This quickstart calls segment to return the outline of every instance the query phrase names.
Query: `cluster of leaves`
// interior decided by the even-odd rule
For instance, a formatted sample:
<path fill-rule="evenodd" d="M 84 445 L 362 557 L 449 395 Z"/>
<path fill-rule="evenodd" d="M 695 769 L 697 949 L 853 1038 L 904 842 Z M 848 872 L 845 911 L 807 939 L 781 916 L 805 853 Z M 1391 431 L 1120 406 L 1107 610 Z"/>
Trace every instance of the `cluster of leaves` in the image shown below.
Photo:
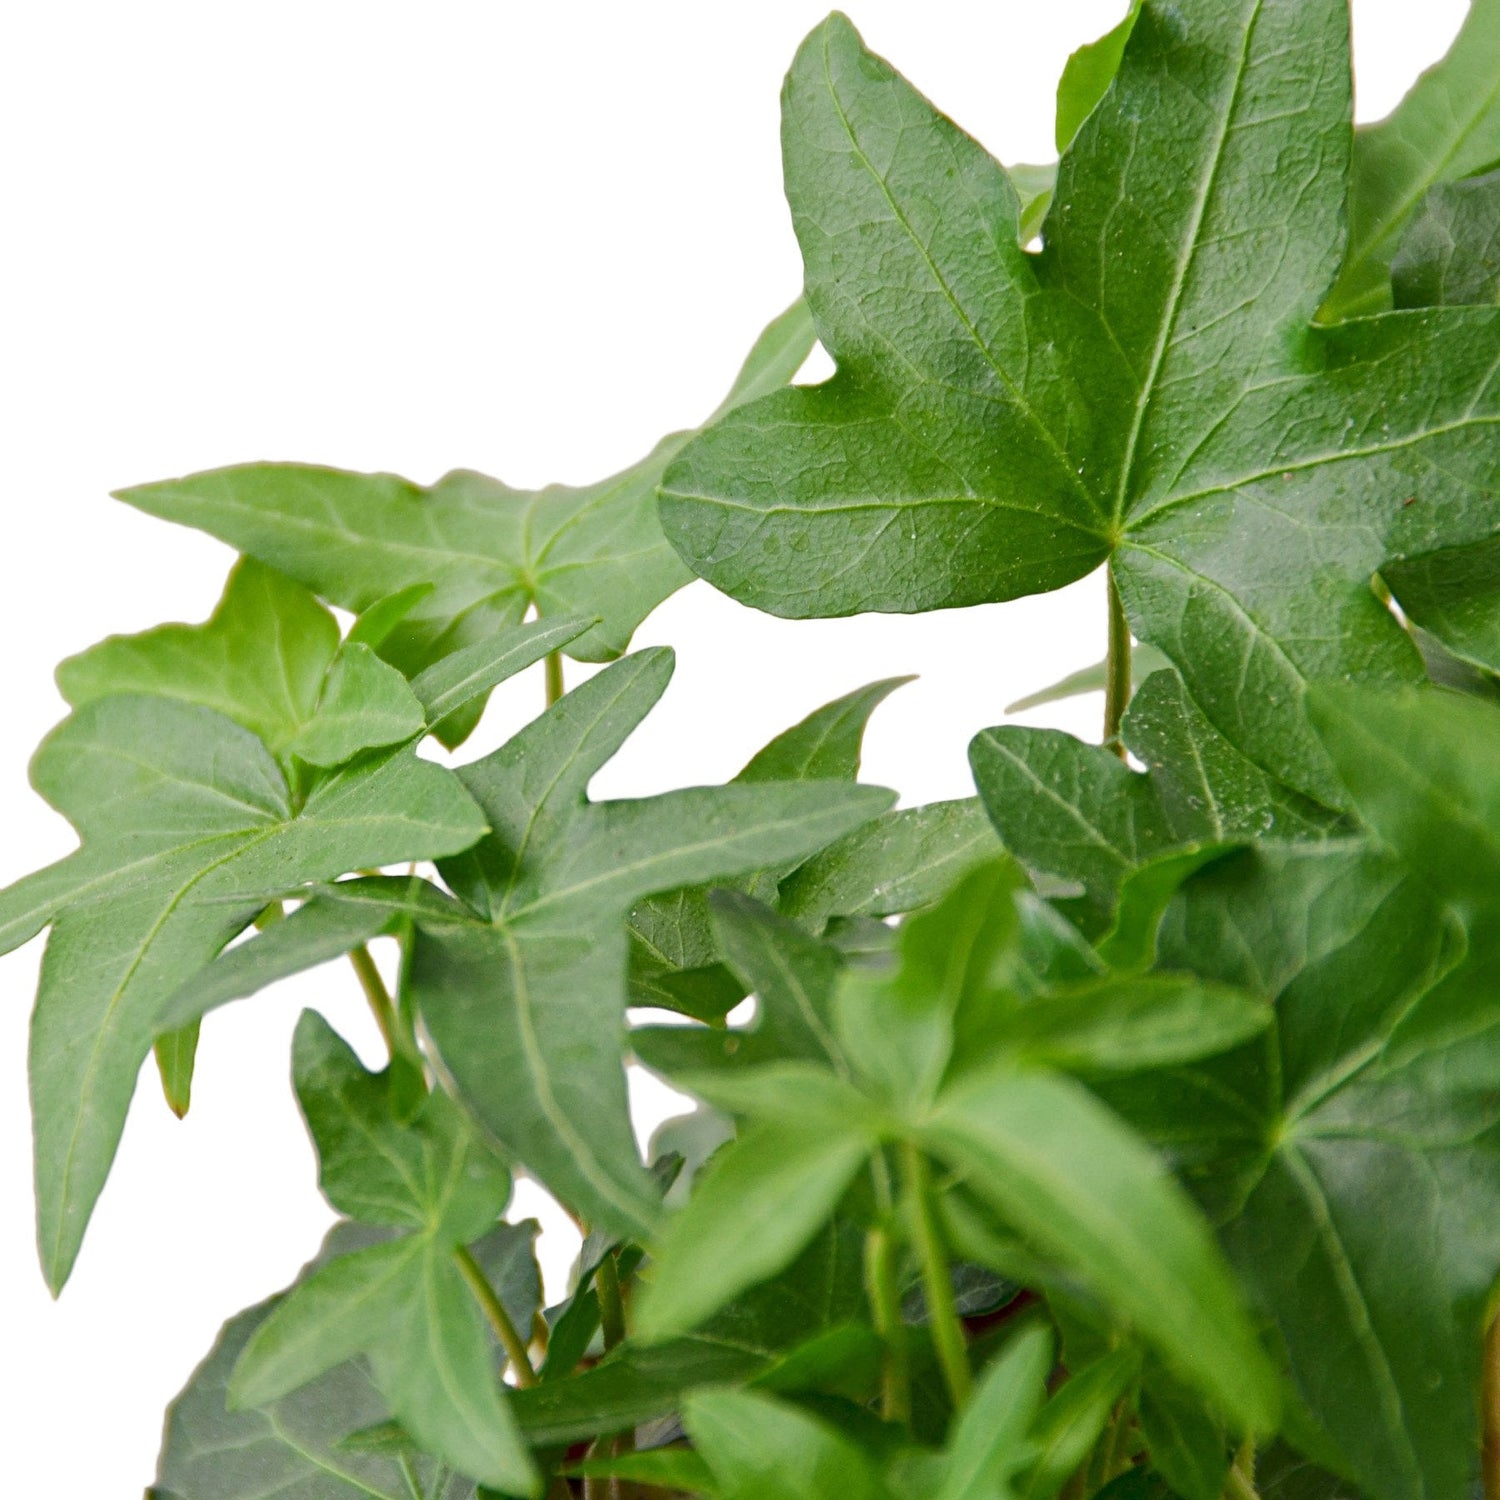
<path fill-rule="evenodd" d="M 142 510 L 213 531 L 244 554 L 211 621 L 106 641 L 59 669 L 71 715 L 37 753 L 34 784 L 78 829 L 79 850 L 0 894 L 0 946 L 50 930 L 31 1033 L 39 1250 L 51 1286 L 67 1280 L 151 1048 L 171 1107 L 186 1114 L 203 1018 L 299 970 L 351 956 L 390 1053 L 372 1073 L 316 1013 L 298 1024 L 292 1072 L 337 1228 L 289 1292 L 234 1319 L 167 1417 L 159 1500 L 695 1494 L 714 1500 L 1054 1500 L 1364 1495 L 1375 1500 L 1500 1496 L 1500 1340 L 1492 1336 L 1500 1235 L 1500 2 L 1477 0 L 1452 52 L 1383 124 L 1353 132 L 1344 0 L 1140 0 L 1116 31 L 1072 59 L 1059 91 L 1057 167 L 1004 169 L 832 16 L 802 46 L 783 98 L 787 190 L 807 266 L 806 298 L 770 327 L 712 420 L 600 486 L 522 494 L 472 472 L 433 485 L 288 465 L 251 465 L 124 492 Z M 1033 700 L 1106 686 L 1106 743 L 1003 724 L 973 742 L 974 798 L 907 809 L 857 779 L 865 724 L 899 679 L 859 688 L 775 737 L 729 785 L 594 803 L 587 787 L 668 686 L 670 651 L 623 652 L 643 616 L 694 572 L 757 607 L 799 616 L 960 606 L 1058 587 L 1108 563 L 1110 656 Z M 587 1230 L 568 1298 L 544 1308 L 531 1224 L 504 1220 L 517 1170 L 536 1176 Z M 460 746 L 496 683 L 546 659 L 548 709 L 494 753 L 454 768 L 416 753 L 426 735 Z M 625 1066 L 634 1059 L 702 1101 L 641 1159 L 629 1119 Z M 822 386 L 788 386 L 817 336 L 838 366 Z M 399 984 L 388 992 L 366 945 L 399 944 Z M 563 694 L 561 652 L 604 667 Z"/>

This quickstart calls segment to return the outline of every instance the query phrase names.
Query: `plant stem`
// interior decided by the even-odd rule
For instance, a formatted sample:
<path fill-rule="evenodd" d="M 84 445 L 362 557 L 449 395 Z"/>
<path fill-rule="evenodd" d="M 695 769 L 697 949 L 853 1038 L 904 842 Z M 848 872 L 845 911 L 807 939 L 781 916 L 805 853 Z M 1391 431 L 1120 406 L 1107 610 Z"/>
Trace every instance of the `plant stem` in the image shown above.
<path fill-rule="evenodd" d="M 1483 1445 L 1482 1468 L 1485 1500 L 1500 1500 L 1500 1312 L 1490 1320 L 1485 1340 L 1483 1378 Z"/>
<path fill-rule="evenodd" d="M 1254 1481 L 1254 1474 L 1256 1450 L 1253 1438 L 1244 1440 L 1227 1475 L 1224 1493 L 1225 1500 L 1260 1500 Z"/>
<path fill-rule="evenodd" d="M 1114 577 L 1110 572 L 1108 579 L 1108 649 L 1106 671 L 1106 694 L 1104 728 L 1104 744 L 1124 760 L 1125 750 L 1120 738 L 1121 726 L 1132 688 L 1131 665 L 1131 634 Z"/>
<path fill-rule="evenodd" d="M 595 1272 L 595 1287 L 599 1303 L 601 1326 L 605 1350 L 612 1350 L 624 1340 L 626 1333 L 624 1305 L 614 1251 L 609 1251 L 601 1260 Z"/>
<path fill-rule="evenodd" d="M 519 1386 L 528 1387 L 537 1385 L 537 1377 L 529 1359 L 525 1343 L 478 1263 L 465 1247 L 457 1247 L 454 1252 L 456 1263 L 505 1350 Z"/>
<path fill-rule="evenodd" d="M 352 950 L 349 956 L 390 1056 L 393 1060 L 402 1051 L 399 1021 L 390 995 L 367 947 L 361 944 Z"/>
<path fill-rule="evenodd" d="M 972 1376 L 963 1328 L 957 1314 L 948 1259 L 933 1212 L 930 1181 L 926 1161 L 918 1147 L 909 1141 L 901 1147 L 904 1184 L 910 1203 L 932 1335 L 949 1393 L 956 1408 L 964 1406 L 971 1392 Z"/>
<path fill-rule="evenodd" d="M 552 706 L 564 695 L 565 687 L 563 672 L 563 659 L 561 653 L 555 651 L 548 654 L 545 660 L 546 688 L 546 702 L 548 707 Z"/>
<path fill-rule="evenodd" d="M 865 1248 L 865 1280 L 876 1329 L 884 1344 L 885 1352 L 882 1385 L 882 1416 L 886 1421 L 906 1423 L 910 1420 L 911 1399 L 909 1358 L 895 1270 L 893 1242 L 889 1230 L 883 1226 L 868 1231 Z"/>

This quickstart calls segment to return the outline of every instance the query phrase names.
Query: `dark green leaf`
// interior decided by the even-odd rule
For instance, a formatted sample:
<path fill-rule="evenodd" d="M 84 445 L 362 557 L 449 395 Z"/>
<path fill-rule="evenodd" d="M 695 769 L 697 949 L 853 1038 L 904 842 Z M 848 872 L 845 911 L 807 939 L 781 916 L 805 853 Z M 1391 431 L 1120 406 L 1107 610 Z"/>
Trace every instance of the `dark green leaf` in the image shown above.
<path fill-rule="evenodd" d="M 1454 962 L 1450 933 L 1427 881 L 1364 849 L 1329 845 L 1248 853 L 1204 872 L 1186 887 L 1163 932 L 1163 961 L 1276 998 L 1279 1046 L 1246 1049 L 1210 1071 L 1155 1079 L 1135 1100 L 1149 1106 L 1170 1149 L 1191 1153 L 1195 1186 L 1222 1206 L 1224 1244 L 1266 1317 L 1274 1323 L 1313 1437 L 1377 1500 L 1463 1496 L 1476 1452 L 1475 1413 L 1483 1306 L 1499 1266 L 1500 1110 L 1482 1052 L 1473 1055 L 1462 1016 L 1481 1033 L 1494 982 L 1455 970 L 1434 1027 L 1388 1058 L 1382 1054 L 1427 1005 L 1423 997 Z M 1137 1118 L 1128 1097 L 1115 1101 Z"/>
<path fill-rule="evenodd" d="M 1152 1469 L 1161 1474 L 1181 1500 L 1221 1500 L 1229 1467 L 1228 1440 L 1221 1424 L 1196 1397 L 1156 1371 L 1145 1377 L 1136 1405 L 1137 1417 Z"/>
<path fill-rule="evenodd" d="M 787 189 L 806 264 L 808 301 L 838 374 L 819 388 L 787 391 L 734 413 L 689 444 L 665 476 L 662 515 L 670 538 L 703 577 L 758 608 L 798 616 L 952 607 L 1054 589 L 1109 559 L 1134 635 L 1167 653 L 1208 720 L 1254 763 L 1309 797 L 1335 799 L 1339 786 L 1301 710 L 1309 680 L 1415 681 L 1421 666 L 1408 638 L 1368 585 L 1390 559 L 1483 541 L 1493 533 L 1496 308 L 1443 308 L 1317 328 L 1310 322 L 1342 259 L 1350 142 L 1349 16 L 1344 0 L 1185 0 L 1141 9 L 1115 79 L 1063 158 L 1041 257 L 1016 251 L 1018 199 L 1003 170 L 832 17 L 809 37 L 790 73 L 783 118 Z"/>

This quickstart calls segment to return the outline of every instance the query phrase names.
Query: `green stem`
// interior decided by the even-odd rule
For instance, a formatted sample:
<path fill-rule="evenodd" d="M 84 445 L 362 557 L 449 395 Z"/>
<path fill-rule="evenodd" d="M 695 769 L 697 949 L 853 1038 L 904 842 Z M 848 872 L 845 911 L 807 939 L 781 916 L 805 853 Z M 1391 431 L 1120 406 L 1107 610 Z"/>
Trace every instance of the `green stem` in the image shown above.
<path fill-rule="evenodd" d="M 889 1230 L 881 1225 L 868 1231 L 865 1248 L 865 1280 L 876 1329 L 883 1341 L 885 1353 L 882 1386 L 882 1417 L 889 1422 L 907 1423 L 910 1419 L 911 1399 L 909 1357 L 895 1269 L 894 1245 Z"/>
<path fill-rule="evenodd" d="M 560 652 L 553 652 L 548 654 L 545 660 L 546 688 L 546 703 L 549 708 L 564 695 L 565 689 L 563 670 L 563 659 Z"/>
<path fill-rule="evenodd" d="M 609 1251 L 601 1260 L 595 1272 L 595 1287 L 599 1303 L 601 1326 L 605 1350 L 612 1350 L 624 1340 L 627 1333 L 623 1300 L 614 1251 Z"/>
<path fill-rule="evenodd" d="M 367 947 L 361 944 L 352 950 L 349 956 L 392 1060 L 402 1051 L 400 1023 L 390 995 Z"/>
<path fill-rule="evenodd" d="M 1256 1449 L 1254 1439 L 1246 1439 L 1240 1448 L 1226 1478 L 1224 1493 L 1225 1500 L 1260 1500 L 1254 1481 Z"/>
<path fill-rule="evenodd" d="M 537 1385 L 537 1377 L 529 1359 L 526 1346 L 510 1317 L 478 1263 L 465 1247 L 457 1247 L 454 1252 L 456 1263 L 503 1347 L 520 1386 L 528 1387 Z"/>
<path fill-rule="evenodd" d="M 1482 1474 L 1486 1500 L 1500 1500 L 1500 1313 L 1490 1318 L 1485 1341 L 1482 1391 L 1483 1407 L 1483 1429 Z"/>
<path fill-rule="evenodd" d="M 926 1161 L 918 1147 L 909 1141 L 901 1148 L 904 1186 L 909 1198 L 932 1335 L 946 1384 L 956 1409 L 966 1404 L 972 1389 L 972 1377 L 964 1331 L 956 1310 L 948 1258 L 934 1215 L 930 1182 Z"/>
<path fill-rule="evenodd" d="M 1120 738 L 1121 726 L 1132 688 L 1131 632 L 1112 571 L 1108 579 L 1108 644 L 1104 730 L 1104 744 L 1124 760 L 1125 750 Z"/>

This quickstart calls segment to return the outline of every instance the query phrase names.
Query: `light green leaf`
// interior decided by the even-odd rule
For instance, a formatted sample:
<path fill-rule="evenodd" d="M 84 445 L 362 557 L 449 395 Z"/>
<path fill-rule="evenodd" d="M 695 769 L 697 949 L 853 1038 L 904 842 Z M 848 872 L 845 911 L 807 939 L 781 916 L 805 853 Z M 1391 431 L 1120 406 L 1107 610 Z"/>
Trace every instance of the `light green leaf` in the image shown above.
<path fill-rule="evenodd" d="M 485 696 L 493 687 L 567 644 L 590 628 L 590 620 L 564 617 L 507 630 L 441 657 L 411 680 L 411 689 L 425 711 L 428 724 L 438 725 Z"/>
<path fill-rule="evenodd" d="M 872 713 L 891 693 L 914 678 L 900 677 L 876 682 L 829 703 L 777 737 L 755 755 L 734 780 L 739 783 L 820 779 L 857 780 L 865 730 Z"/>
<path fill-rule="evenodd" d="M 114 695 L 87 703 L 46 740 L 33 765 L 35 786 L 79 829 L 83 847 L 59 865 L 14 887 L 0 901 L 0 929 L 24 932 L 42 920 L 53 920 L 31 1032 L 31 1074 L 42 1264 L 54 1289 L 65 1281 L 113 1156 L 141 1063 L 150 1049 L 164 1004 L 270 901 L 306 881 L 327 880 L 351 870 L 451 853 L 471 845 L 485 829 L 478 810 L 452 775 L 401 750 L 368 757 L 320 782 L 297 810 L 276 764 L 259 741 L 212 709 L 166 699 Z"/>
<path fill-rule="evenodd" d="M 716 1496 L 717 1490 L 712 1473 L 702 1459 L 690 1449 L 673 1447 L 587 1460 L 568 1469 L 569 1474 L 589 1479 L 617 1479 L 673 1493 L 685 1493 L 700 1496 Z"/>
<path fill-rule="evenodd" d="M 1107 687 L 1108 660 L 1101 660 L 1093 665 L 1075 672 L 1052 684 L 1006 706 L 1005 712 L 1008 716 L 1094 692 L 1103 692 Z M 1132 676 L 1139 681 L 1170 665 L 1167 658 L 1156 648 L 1136 643 L 1132 649 Z"/>
<path fill-rule="evenodd" d="M 209 622 L 201 626 L 167 625 L 133 636 L 115 636 L 60 664 L 56 677 L 64 698 L 76 709 L 105 696 L 132 694 L 163 696 L 213 709 L 250 730 L 279 757 L 316 714 L 326 677 L 339 649 L 339 630 L 334 618 L 304 587 L 251 559 L 241 559 L 232 570 L 222 598 Z"/>
<path fill-rule="evenodd" d="M 1390 263 L 1408 223 L 1433 184 L 1465 178 L 1500 161 L 1500 85 L 1493 63 L 1500 44 L 1500 5 L 1494 0 L 1471 0 L 1468 18 L 1446 57 L 1422 76 L 1391 116 L 1358 132 L 1350 205 L 1350 246 L 1342 274 L 1325 310 L 1325 317 L 1354 317 L 1380 311 L 1390 305 Z"/>
<path fill-rule="evenodd" d="M 1083 986 L 1038 997 L 1007 1015 L 994 1029 L 991 1046 L 1015 1048 L 1030 1061 L 1087 1074 L 1136 1071 L 1165 1066 L 1225 1052 L 1265 1031 L 1273 1021 L 1271 1006 L 1240 991 L 1188 975 L 1144 974 L 1107 977 Z"/>
<path fill-rule="evenodd" d="M 191 1090 L 199 1031 L 196 1021 L 157 1035 L 153 1048 L 168 1105 L 179 1118 L 185 1117 L 191 1105 Z"/>
<path fill-rule="evenodd" d="M 429 583 L 421 583 L 402 589 L 375 602 L 357 616 L 346 638 L 349 644 L 362 644 L 376 650 L 384 643 L 396 626 L 433 592 L 434 586 Z"/>
<path fill-rule="evenodd" d="M 748 1391 L 704 1390 L 692 1393 L 684 1406 L 684 1422 L 696 1448 L 711 1470 L 726 1500 L 888 1500 L 889 1494 L 866 1454 L 836 1430 L 786 1403 Z"/>
<path fill-rule="evenodd" d="M 1029 1433 L 1046 1396 L 1046 1384 L 1053 1367 L 1053 1341 L 1049 1328 L 1035 1323 L 1016 1334 L 983 1373 L 969 1402 L 955 1417 L 943 1460 L 941 1485 L 932 1500 L 990 1500 L 1009 1493 L 1012 1479 L 1025 1468 L 1032 1454 Z"/>
<path fill-rule="evenodd" d="M 377 657 L 368 646 L 345 644 L 333 659 L 316 711 L 287 744 L 287 753 L 318 766 L 335 766 L 351 759 L 366 748 L 404 742 L 420 735 L 426 723 L 422 707 L 400 673 Z"/>
<path fill-rule="evenodd" d="M 945 1092 L 923 1136 L 929 1148 L 962 1174 L 968 1186 L 1042 1251 L 1076 1272 L 1183 1376 L 1252 1431 L 1273 1430 L 1278 1406 L 1275 1379 L 1261 1350 L 1235 1286 L 1204 1224 L 1157 1158 L 1081 1087 L 1058 1076 L 1008 1071 L 964 1078 Z"/>
<path fill-rule="evenodd" d="M 1031 1434 L 1038 1451 L 1034 1465 L 1019 1490 L 1021 1500 L 1052 1500 L 1075 1471 L 1087 1462 L 1116 1405 L 1138 1373 L 1141 1361 L 1137 1351 L 1127 1348 L 1114 1351 L 1071 1376 L 1050 1399 L 1040 1413 Z"/>
<path fill-rule="evenodd" d="M 690 577 L 659 533 L 654 495 L 665 466 L 689 436 L 677 433 L 638 464 L 596 485 L 520 491 L 470 471 L 454 471 L 427 489 L 392 476 L 359 474 L 295 464 L 250 464 L 121 491 L 119 498 L 155 516 L 205 529 L 347 609 L 362 613 L 398 595 L 402 615 L 379 639 L 381 655 L 412 677 L 452 652 L 519 623 L 530 608 L 546 621 L 558 616 L 599 617 L 597 625 L 572 642 L 569 653 L 586 662 L 608 660 L 622 653 L 639 621 Z M 797 373 L 814 339 L 807 315 L 796 307 L 773 324 L 756 346 L 726 407 L 776 388 Z M 414 587 L 431 586 L 425 598 L 412 597 Z"/>
<path fill-rule="evenodd" d="M 627 913 L 645 894 L 797 860 L 881 812 L 892 799 L 883 791 L 823 781 L 690 789 L 640 801 L 590 804 L 583 797 L 587 783 L 654 703 L 671 673 L 671 653 L 654 651 L 627 658 L 581 685 L 500 750 L 460 773 L 494 831 L 469 854 L 441 865 L 446 881 L 477 913 L 468 924 L 429 926 L 418 919 L 410 972 L 411 989 L 449 1077 L 489 1132 L 595 1225 L 623 1238 L 647 1235 L 657 1214 L 658 1193 L 636 1156 L 628 1121 L 623 1070 Z"/>
<path fill-rule="evenodd" d="M 686 446 L 663 480 L 662 516 L 669 537 L 699 574 L 745 602 L 789 617 L 952 607 L 1051 590 L 1109 560 L 1134 635 L 1169 656 L 1207 720 L 1254 764 L 1313 799 L 1336 799 L 1340 787 L 1302 710 L 1308 682 L 1328 678 L 1414 682 L 1422 668 L 1408 637 L 1368 585 L 1387 561 L 1492 537 L 1500 390 L 1492 377 L 1500 308 L 1441 308 L 1316 329 L 1311 321 L 1342 260 L 1351 129 L 1347 5 L 1339 0 L 1187 0 L 1141 8 L 1115 79 L 1063 158 L 1040 257 L 1017 251 L 1017 197 L 1002 168 L 864 47 L 845 19 L 834 15 L 803 44 L 785 92 L 784 145 L 788 193 L 806 264 L 808 301 L 838 374 L 819 388 L 787 391 L 733 413 Z"/>
<path fill-rule="evenodd" d="M 1392 286 L 1397 308 L 1463 305 L 1493 305 L 1500 302 L 1500 170 L 1431 189 L 1404 236 L 1392 265 Z"/>
<path fill-rule="evenodd" d="M 758 1123 L 718 1155 L 698 1178 L 689 1204 L 671 1220 L 653 1258 L 653 1272 L 636 1307 L 636 1333 L 653 1343 L 690 1331 L 739 1293 L 771 1277 L 791 1263 L 832 1216 L 840 1198 L 871 1153 L 875 1142 L 858 1117 L 840 1127 L 836 1120 L 821 1118 L 809 1125 L 797 1120 Z"/>
<path fill-rule="evenodd" d="M 1101 101 L 1119 69 L 1126 45 L 1134 29 L 1141 7 L 1141 0 L 1133 0 L 1129 12 L 1112 30 L 1098 40 L 1078 49 L 1068 59 L 1058 86 L 1055 136 L 1059 154 L 1067 151 L 1084 122 Z"/>
<path fill-rule="evenodd" d="M 392 1103 L 390 1073 L 370 1074 L 352 1050 L 316 1012 L 304 1011 L 294 1036 L 293 1073 L 299 1103 L 318 1151 L 320 1188 L 330 1203 L 343 1214 L 373 1224 L 397 1226 L 429 1235 L 445 1246 L 466 1245 L 494 1226 L 510 1197 L 511 1179 L 506 1166 L 475 1138 L 450 1100 L 440 1091 L 429 1096 L 413 1120 L 402 1121 Z"/>

